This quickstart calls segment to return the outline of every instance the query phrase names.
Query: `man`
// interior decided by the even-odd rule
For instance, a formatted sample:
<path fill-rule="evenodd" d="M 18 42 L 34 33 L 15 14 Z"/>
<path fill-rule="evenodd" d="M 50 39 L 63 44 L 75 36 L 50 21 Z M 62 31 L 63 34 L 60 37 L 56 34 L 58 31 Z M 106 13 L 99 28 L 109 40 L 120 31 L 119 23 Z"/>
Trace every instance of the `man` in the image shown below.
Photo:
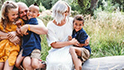
<path fill-rule="evenodd" d="M 30 25 L 30 31 L 34 32 L 38 34 L 47 34 L 47 29 L 41 20 L 38 19 L 38 23 L 40 24 L 36 25 Z M 21 2 L 16 3 L 18 4 L 19 8 L 19 16 L 25 23 L 28 19 L 27 16 L 28 8 L 26 4 Z M 23 26 L 28 28 L 28 25 L 25 25 Z M 22 33 L 24 33 L 23 31 Z"/>
<path fill-rule="evenodd" d="M 30 26 L 30 31 L 31 31 L 37 34 L 47 34 L 47 29 L 41 20 L 38 19 L 38 25 L 26 25 L 26 24 L 22 26 L 23 30 L 24 31 L 20 31 L 18 28 L 17 31 L 19 34 L 25 34 L 26 36 L 27 32 L 27 31 L 29 28 Z M 27 13 L 29 9 L 28 8 L 26 4 L 21 2 L 16 3 L 18 4 L 19 8 L 19 18 L 20 18 L 26 23 L 28 19 L 27 17 Z M 31 66 L 31 58 L 29 57 L 25 57 L 22 63 L 22 64 L 24 68 L 24 69 L 29 70 L 33 70 L 33 68 Z M 17 59 L 18 59 L 18 58 L 17 57 Z M 17 62 L 18 62 L 18 61 L 17 60 Z"/>

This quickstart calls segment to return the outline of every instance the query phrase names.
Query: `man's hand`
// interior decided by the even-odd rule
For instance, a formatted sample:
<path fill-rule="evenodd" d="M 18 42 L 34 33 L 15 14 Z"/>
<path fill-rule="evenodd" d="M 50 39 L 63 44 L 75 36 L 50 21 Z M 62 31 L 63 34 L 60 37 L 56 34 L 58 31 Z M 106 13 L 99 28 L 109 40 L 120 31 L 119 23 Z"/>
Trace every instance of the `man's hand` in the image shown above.
<path fill-rule="evenodd" d="M 16 36 L 12 39 L 13 38 L 9 39 L 9 40 L 16 45 L 20 43 L 20 38 L 17 36 Z"/>
<path fill-rule="evenodd" d="M 27 34 L 28 29 L 28 25 L 24 25 L 19 29 L 21 30 L 21 34 L 27 35 L 28 33 Z"/>
<path fill-rule="evenodd" d="M 10 32 L 9 33 L 8 31 L 7 36 L 9 39 L 14 39 L 16 35 L 16 32 L 14 31 Z"/>

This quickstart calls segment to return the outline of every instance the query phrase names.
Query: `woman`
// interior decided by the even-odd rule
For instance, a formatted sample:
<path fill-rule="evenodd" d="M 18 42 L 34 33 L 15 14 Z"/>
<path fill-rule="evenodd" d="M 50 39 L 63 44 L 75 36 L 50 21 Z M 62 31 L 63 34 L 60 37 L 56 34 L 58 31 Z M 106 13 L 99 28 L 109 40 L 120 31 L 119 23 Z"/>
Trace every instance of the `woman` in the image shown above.
<path fill-rule="evenodd" d="M 69 41 L 68 40 L 68 36 L 71 36 L 72 35 L 73 25 L 73 19 L 69 17 L 70 13 L 71 13 L 71 9 L 69 5 L 65 2 L 63 1 L 59 1 L 53 6 L 52 10 L 53 16 L 54 17 L 53 21 L 51 21 L 47 24 L 48 32 L 47 38 L 48 44 L 48 45 L 52 47 L 46 59 L 47 66 L 47 70 L 70 70 L 74 69 L 73 66 L 74 66 L 73 63 L 72 58 L 69 52 L 69 49 L 71 45 L 75 45 L 80 43 L 75 39 L 75 38 Z"/>

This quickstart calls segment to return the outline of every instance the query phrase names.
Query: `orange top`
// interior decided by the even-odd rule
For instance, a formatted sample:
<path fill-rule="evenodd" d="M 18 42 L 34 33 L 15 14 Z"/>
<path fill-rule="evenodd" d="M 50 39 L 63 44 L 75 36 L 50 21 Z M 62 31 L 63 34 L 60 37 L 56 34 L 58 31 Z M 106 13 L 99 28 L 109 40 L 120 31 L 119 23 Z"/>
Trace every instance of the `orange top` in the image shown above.
<path fill-rule="evenodd" d="M 18 54 L 20 50 L 20 49 L 19 45 L 16 45 L 11 42 L 7 39 L 3 39 L 5 40 L 0 41 L 0 62 L 5 62 L 8 58 L 9 66 L 13 66 L 14 65 Z M 6 32 L 6 33 L 14 31 L 16 31 L 17 26 L 14 24 L 7 24 L 6 28 L 4 29 L 2 25 L 2 23 L 0 23 L 0 31 Z"/>

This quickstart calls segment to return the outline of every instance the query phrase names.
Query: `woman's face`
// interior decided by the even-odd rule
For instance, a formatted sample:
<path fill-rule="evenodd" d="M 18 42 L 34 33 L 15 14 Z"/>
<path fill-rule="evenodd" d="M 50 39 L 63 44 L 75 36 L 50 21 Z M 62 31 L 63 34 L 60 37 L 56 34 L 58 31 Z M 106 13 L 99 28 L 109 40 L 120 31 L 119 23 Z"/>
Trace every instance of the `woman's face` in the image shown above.
<path fill-rule="evenodd" d="M 66 11 L 64 12 L 65 18 L 69 13 L 69 6 Z"/>

